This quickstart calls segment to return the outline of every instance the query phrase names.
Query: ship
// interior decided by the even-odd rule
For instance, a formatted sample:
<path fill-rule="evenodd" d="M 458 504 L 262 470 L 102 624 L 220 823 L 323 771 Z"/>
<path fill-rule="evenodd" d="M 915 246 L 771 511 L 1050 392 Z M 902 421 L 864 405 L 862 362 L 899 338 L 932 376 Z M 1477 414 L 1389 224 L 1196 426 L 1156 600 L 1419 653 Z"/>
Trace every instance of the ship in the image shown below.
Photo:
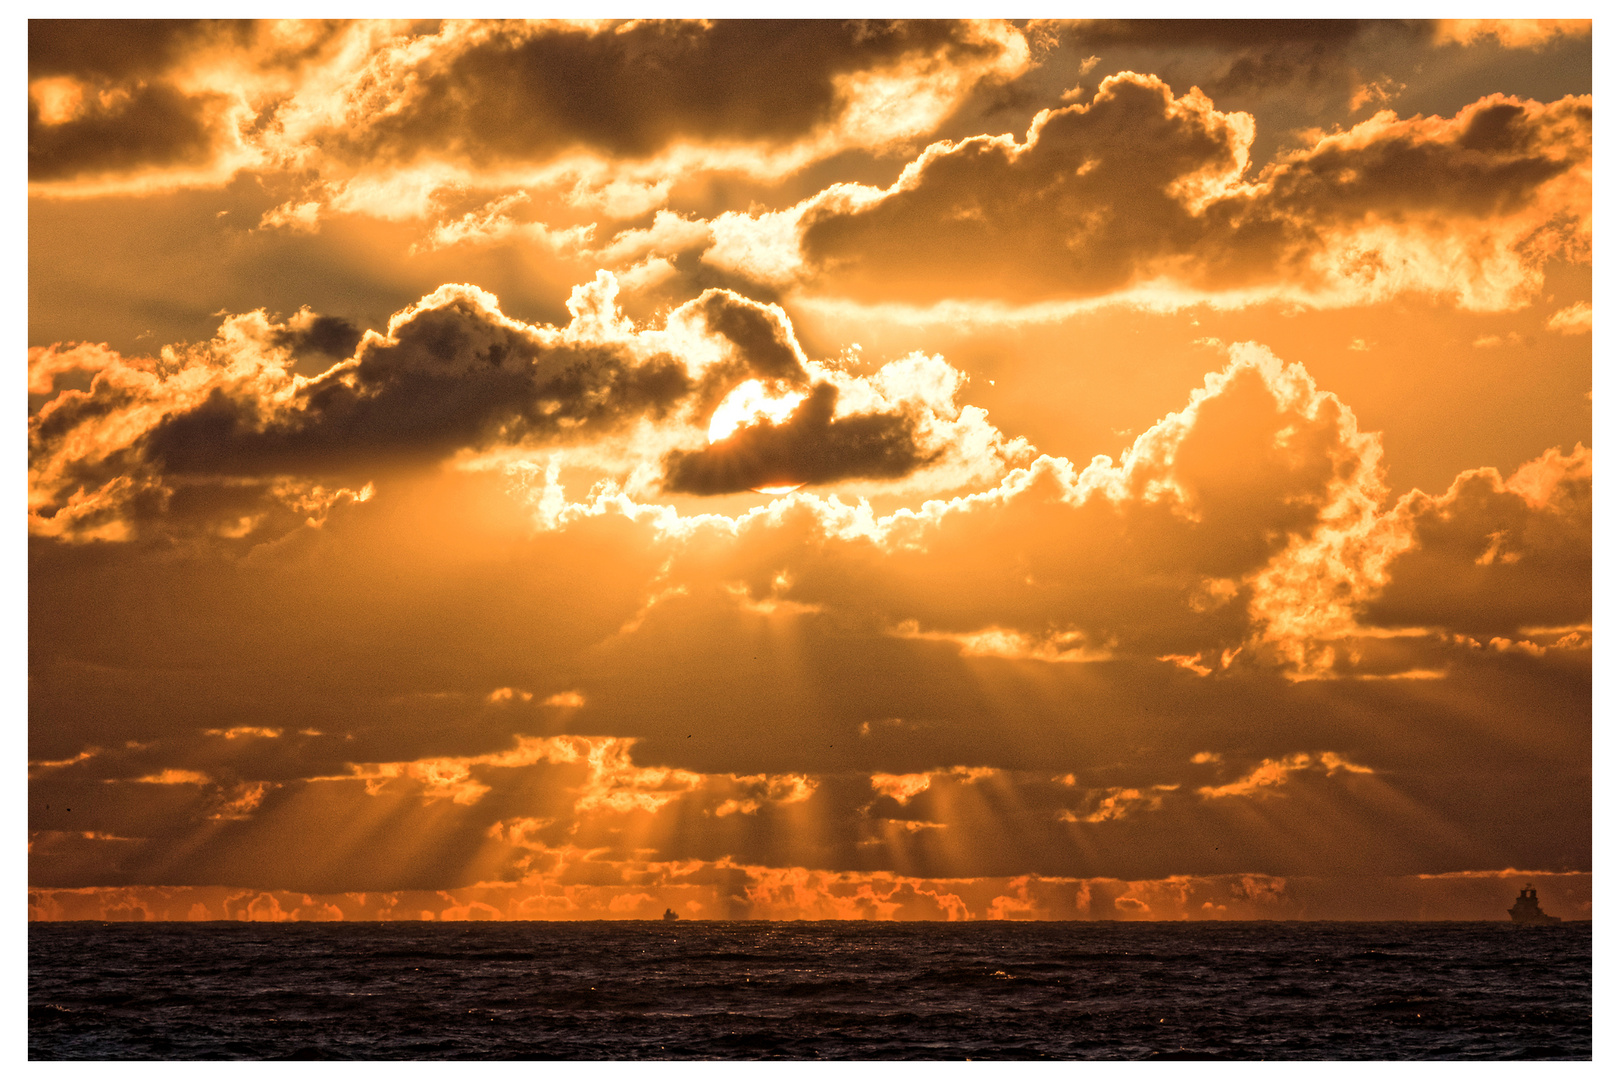
<path fill-rule="evenodd" d="M 663 921 L 677 921 L 679 918 L 678 914 L 673 911 L 673 909 L 667 908 L 662 917 Z"/>
<path fill-rule="evenodd" d="M 1527 884 L 1521 891 L 1515 904 L 1509 911 L 1510 918 L 1515 925 L 1552 925 L 1562 923 L 1561 918 L 1548 915 L 1542 911 L 1537 896 L 1537 892 L 1533 884 Z"/>

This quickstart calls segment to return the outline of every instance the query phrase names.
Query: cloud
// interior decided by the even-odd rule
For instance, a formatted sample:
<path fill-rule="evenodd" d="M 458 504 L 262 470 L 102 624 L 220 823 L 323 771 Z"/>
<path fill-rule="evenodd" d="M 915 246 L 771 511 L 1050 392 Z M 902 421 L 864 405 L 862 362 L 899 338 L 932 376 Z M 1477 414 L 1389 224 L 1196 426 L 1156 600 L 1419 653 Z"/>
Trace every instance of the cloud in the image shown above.
<path fill-rule="evenodd" d="M 161 83 L 118 93 L 96 92 L 74 86 L 71 106 L 64 103 L 61 91 L 52 99 L 38 89 L 30 96 L 28 160 L 30 180 L 52 181 L 87 173 L 134 172 L 143 168 L 199 168 L 209 164 L 223 135 L 217 128 L 217 99 L 210 95 L 186 95 Z M 40 108 L 48 100 L 58 105 L 50 112 Z"/>
<path fill-rule="evenodd" d="M 1068 661 L 1140 656 L 1209 678 L 1262 669 L 1302 679 L 1431 674 L 1446 662 L 1429 650 L 1463 627 L 1461 601 L 1429 613 L 1379 600 L 1395 580 L 1397 597 L 1451 589 L 1453 580 L 1499 572 L 1475 563 L 1496 535 L 1517 537 L 1525 512 L 1568 532 L 1554 564 L 1513 564 L 1512 574 L 1540 573 L 1541 604 L 1500 608 L 1470 586 L 1476 630 L 1485 610 L 1496 637 L 1521 625 L 1575 623 L 1587 618 L 1580 552 L 1590 515 L 1579 489 L 1586 450 L 1567 460 L 1556 453 L 1525 467 L 1507 486 L 1492 471 L 1458 478 L 1462 485 L 1498 484 L 1501 494 L 1484 515 L 1464 525 L 1451 509 L 1462 497 L 1411 493 L 1394 501 L 1384 481 L 1381 438 L 1360 430 L 1353 412 L 1305 371 L 1252 344 L 1230 346 L 1226 367 L 1210 374 L 1185 407 L 1144 431 L 1118 463 L 1101 455 L 1083 468 L 1049 454 L 1007 469 L 995 485 L 879 515 L 868 506 L 800 491 L 738 515 L 683 515 L 671 507 L 641 502 L 611 485 L 598 485 L 585 502 L 571 502 L 559 483 L 532 491 L 551 529 L 610 513 L 645 522 L 673 542 L 714 535 L 743 546 L 770 544 L 775 564 L 759 568 L 774 602 L 800 611 L 859 618 L 876 632 L 906 640 L 954 643 L 962 656 Z M 804 551 L 881 552 L 888 570 L 862 569 L 858 578 L 837 579 L 781 553 L 779 537 L 803 536 Z M 1430 534 L 1460 527 L 1468 558 L 1442 574 Z M 955 577 L 948 600 L 902 584 L 937 573 Z M 705 584 L 680 579 L 678 559 L 674 587 L 696 596 Z M 1026 568 L 986 576 L 984 565 Z M 1536 492 L 1539 510 L 1518 492 Z"/>
<path fill-rule="evenodd" d="M 1141 789 L 1116 787 L 1105 789 L 1097 794 L 1096 808 L 1082 818 L 1070 810 L 1061 811 L 1058 819 L 1071 823 L 1081 821 L 1092 824 L 1123 819 L 1130 814 L 1146 811 L 1156 811 L 1164 805 L 1162 792 L 1176 790 L 1179 785 L 1161 785 L 1145 794 Z"/>
<path fill-rule="evenodd" d="M 1436 46 L 1429 24 L 1090 24 L 217 23 L 31 26 L 32 256 L 45 304 L 29 354 L 30 878 L 37 917 L 266 919 L 763 917 L 1054 918 L 1501 917 L 1499 867 L 1581 868 L 1590 855 L 1593 462 L 1583 421 L 1590 325 L 1590 108 L 1582 33 L 1509 55 L 1499 34 Z"/>
<path fill-rule="evenodd" d="M 1245 167 L 1254 127 L 1246 114 L 1220 114 L 1202 94 L 1177 98 L 1155 77 L 1126 73 L 1105 79 L 1091 103 L 1038 114 L 1022 144 L 1005 135 L 936 144 L 910 164 L 893 187 L 858 205 L 808 206 L 801 223 L 801 246 L 808 266 L 874 298 L 934 299 L 945 280 L 974 280 L 976 294 L 1032 300 L 1110 290 L 1129 284 L 1136 262 L 1170 254 L 1172 234 L 1207 194 L 1236 182 Z"/>
<path fill-rule="evenodd" d="M 140 174 L 156 170 L 187 172 L 206 170 L 233 140 L 225 96 L 169 76 L 193 54 L 241 37 L 244 26 L 187 20 L 35 20 L 28 27 L 29 78 L 28 163 L 30 181 L 58 181 L 82 175 Z"/>
<path fill-rule="evenodd" d="M 815 294 L 859 295 L 864 301 L 925 305 L 953 297 L 1018 303 L 1124 295 L 1170 302 L 1285 300 L 1324 306 L 1373 303 L 1409 291 L 1444 297 L 1471 311 L 1522 307 L 1539 289 L 1547 260 L 1591 258 L 1591 102 L 1574 96 L 1547 105 L 1496 94 L 1469 105 L 1448 119 L 1381 112 L 1346 131 L 1309 133 L 1309 144 L 1249 175 L 1254 118 L 1222 110 L 1196 89 L 1178 98 L 1158 77 L 1125 72 L 1104 79 L 1092 101 L 1038 114 L 1024 139 L 982 136 L 930 146 L 886 189 L 837 184 L 793 208 L 799 250 L 785 249 L 784 211 L 727 220 L 728 241 L 707 251 L 705 261 Z"/>
<path fill-rule="evenodd" d="M 930 135 L 981 84 L 1015 78 L 1030 62 L 1025 38 L 1007 23 L 909 21 L 600 21 L 528 23 L 515 21 L 147 23 L 36 20 L 30 27 L 30 180 L 36 193 L 64 196 L 223 184 L 242 169 L 285 176 L 305 189 L 267 222 L 313 229 L 328 214 L 359 213 L 391 219 L 431 216 L 461 186 L 514 193 L 535 185 L 616 217 L 632 217 L 658 207 L 669 194 L 669 169 L 716 169 L 777 178 L 849 149 L 880 151 Z"/>
<path fill-rule="evenodd" d="M 903 805 L 916 795 L 927 790 L 931 782 L 931 775 L 927 773 L 905 775 L 875 774 L 871 777 L 872 788 L 876 793 L 890 798 Z"/>
<path fill-rule="evenodd" d="M 1591 37 L 1591 19 L 1443 19 L 1436 22 L 1434 33 L 1436 42 L 1442 44 L 1476 45 L 1491 39 L 1504 48 L 1523 48 L 1540 49 L 1559 37 Z"/>
<path fill-rule="evenodd" d="M 1376 626 L 1442 626 L 1477 639 L 1518 638 L 1520 627 L 1569 627 L 1589 621 L 1592 601 L 1586 587 L 1592 572 L 1592 452 L 1578 443 L 1568 455 L 1554 448 L 1505 477 L 1492 467 L 1465 472 L 1440 496 L 1413 491 L 1392 511 L 1412 537 L 1408 550 L 1389 564 L 1389 582 L 1368 606 L 1367 621 Z"/>
<path fill-rule="evenodd" d="M 1022 451 L 985 423 L 985 412 L 954 403 L 964 376 L 938 358 L 906 356 L 865 377 L 807 359 L 782 309 L 713 289 L 668 314 L 662 327 L 637 330 L 619 310 L 617 279 L 603 270 L 568 301 L 573 320 L 563 328 L 525 323 L 502 314 L 494 296 L 472 286 L 446 285 L 390 319 L 386 336 L 305 309 L 281 323 L 260 312 L 229 318 L 209 343 L 164 349 L 159 358 L 125 358 L 103 347 L 58 345 L 30 352 L 30 382 L 38 393 L 55 391 L 57 377 L 76 370 L 96 373 L 88 390 L 61 389 L 30 421 L 31 505 L 35 531 L 68 539 L 126 539 L 146 528 L 194 528 L 229 540 L 324 517 L 334 504 L 370 499 L 372 473 L 512 447 L 589 447 L 614 470 L 672 491 L 713 495 L 776 483 L 821 484 L 858 479 L 901 481 L 922 470 L 964 483 Z M 800 406 L 776 422 L 748 422 L 710 446 L 700 434 L 723 399 L 749 381 L 802 394 Z M 311 378 L 293 372 L 300 357 L 331 358 L 354 352 Z"/>
<path fill-rule="evenodd" d="M 1342 770 L 1350 773 L 1373 774 L 1373 769 L 1352 763 L 1336 753 L 1323 752 L 1318 754 L 1298 753 L 1283 758 L 1263 760 L 1248 773 L 1235 780 L 1218 786 L 1208 785 L 1198 788 L 1198 794 L 1207 799 L 1254 796 L 1267 793 L 1286 784 L 1292 774 L 1312 768 L 1330 776 Z"/>
<path fill-rule="evenodd" d="M 738 790 L 736 796 L 727 798 L 711 811 L 714 817 L 724 817 L 734 813 L 755 815 L 765 806 L 802 803 L 811 798 L 817 788 L 817 781 L 807 775 L 795 774 L 781 776 L 757 775 L 737 776 L 729 778 Z"/>
<path fill-rule="evenodd" d="M 96 373 L 120 361 L 119 355 L 104 344 L 57 344 L 46 347 L 30 347 L 28 354 L 28 393 L 46 395 L 55 393 L 57 378 L 74 372 Z"/>
<path fill-rule="evenodd" d="M 354 357 L 309 380 L 276 381 L 272 371 L 253 397 L 218 387 L 189 411 L 165 416 L 148 435 L 144 453 L 170 473 L 231 472 L 315 472 L 342 467 L 344 457 L 422 453 L 438 458 L 462 448 L 559 436 L 617 426 L 632 417 L 667 409 L 688 390 L 688 378 L 680 362 L 670 355 L 632 356 L 612 304 L 617 285 L 608 277 L 575 293 L 576 324 L 565 330 L 530 327 L 504 317 L 492 296 L 471 286 L 447 286 L 392 319 L 387 338 L 366 338 Z"/>
<path fill-rule="evenodd" d="M 327 23 L 166 20 L 32 20 L 29 29 L 29 177 L 32 190 L 62 194 L 142 193 L 185 186 L 220 186 L 244 168 L 263 167 L 273 156 L 262 143 L 267 120 L 311 65 L 342 51 L 341 30 Z"/>
<path fill-rule="evenodd" d="M 1386 77 L 1359 84 L 1352 92 L 1349 105 L 1351 112 L 1358 111 L 1367 104 L 1388 105 L 1406 88 L 1403 84 L 1399 84 L 1392 78 Z"/>
<path fill-rule="evenodd" d="M 73 75 L 111 78 L 150 77 L 178 61 L 214 28 L 199 20 L 121 20 L 35 19 L 29 27 L 28 56 L 30 79 Z M 221 27 L 227 34 L 239 27 Z"/>
<path fill-rule="evenodd" d="M 903 414 L 876 413 L 835 418 L 838 390 L 831 383 L 820 383 L 782 423 L 754 423 L 699 451 L 673 451 L 665 461 L 666 491 L 713 495 L 771 486 L 825 483 L 851 477 L 887 479 L 903 477 L 932 462 L 918 447 L 915 421 Z"/>
<path fill-rule="evenodd" d="M 328 893 L 210 886 L 66 888 L 32 887 L 28 896 L 30 921 L 85 919 L 101 921 L 320 921 L 428 921 L 468 917 L 475 909 L 487 918 L 582 920 L 635 917 L 654 919 L 668 906 L 691 918 L 737 918 L 733 897 L 741 897 L 747 918 L 975 921 L 1014 917 L 1045 919 L 1407 919 L 1500 920 L 1505 882 L 1522 879 L 1538 881 L 1546 907 L 1572 917 L 1590 912 L 1591 874 L 1508 869 L 1351 878 L 1250 874 L 1173 876 L 1157 879 L 1025 875 L 993 878 L 928 878 L 885 872 L 839 872 L 807 867 L 773 867 L 728 862 L 713 864 L 627 863 L 611 869 L 635 880 L 583 881 L 574 875 L 590 856 L 573 850 L 553 871 L 519 884 L 493 883 L 443 890 L 400 890 Z"/>
<path fill-rule="evenodd" d="M 1342 83 L 1352 74 L 1355 48 L 1377 38 L 1416 38 L 1421 32 L 1417 27 L 1399 23 L 1346 19 L 1320 20 L 1098 19 L 1077 21 L 1064 27 L 1064 37 L 1073 41 L 1076 49 L 1116 50 L 1122 48 L 1164 50 L 1169 54 L 1189 48 L 1218 50 L 1219 64 L 1207 85 L 1216 92 L 1248 93 L 1273 92 L 1299 87 L 1314 89 L 1322 85 Z"/>
<path fill-rule="evenodd" d="M 479 164 L 542 158 L 576 147 L 587 147 L 617 157 L 646 157 L 678 141 L 790 141 L 848 110 L 872 110 L 876 102 L 863 92 L 862 79 L 902 78 L 932 61 L 942 67 L 990 70 L 1023 41 L 968 24 L 905 22 L 862 24 L 811 22 L 783 25 L 726 20 L 711 23 L 649 22 L 526 28 L 512 24 L 446 28 L 388 56 L 391 63 L 372 66 L 384 80 L 371 93 L 394 99 L 387 112 L 365 116 L 345 136 L 337 153 L 402 158 L 445 146 Z"/>
<path fill-rule="evenodd" d="M 1547 329 L 1563 334 L 1570 335 L 1592 332 L 1593 310 L 1589 302 L 1581 301 L 1557 311 L 1547 321 Z"/>
<path fill-rule="evenodd" d="M 958 645 L 963 656 L 1026 659 L 1057 663 L 1083 663 L 1109 659 L 1111 654 L 1105 649 L 1090 648 L 1083 633 L 1075 630 L 1049 632 L 1043 635 L 1033 635 L 996 626 L 972 632 L 958 633 L 921 630 L 916 619 L 904 620 L 893 632 L 894 636 L 909 640 L 944 641 Z"/>
<path fill-rule="evenodd" d="M 1540 265 L 1549 258 L 1590 259 L 1590 100 L 1571 96 L 1547 105 L 1496 94 L 1465 107 L 1452 118 L 1420 117 L 1403 120 L 1385 111 L 1341 134 L 1324 135 L 1314 146 L 1287 157 L 1260 179 L 1268 189 L 1256 206 L 1292 231 L 1313 233 L 1321 249 L 1345 263 L 1329 271 L 1320 254 L 1306 252 L 1323 277 L 1344 289 L 1359 274 L 1376 295 L 1387 295 L 1391 286 L 1454 294 L 1465 309 L 1492 310 L 1520 306 L 1541 283 Z M 1482 233 L 1471 245 L 1453 249 L 1441 230 L 1466 224 Z M 1446 276 L 1436 260 L 1451 250 L 1465 262 Z M 1365 266 L 1351 266 L 1356 250 L 1365 254 Z"/>
<path fill-rule="evenodd" d="M 136 778 L 135 782 L 167 785 L 176 784 L 191 784 L 202 785 L 210 782 L 208 777 L 201 773 L 190 770 L 174 769 L 165 769 L 160 773 Z"/>

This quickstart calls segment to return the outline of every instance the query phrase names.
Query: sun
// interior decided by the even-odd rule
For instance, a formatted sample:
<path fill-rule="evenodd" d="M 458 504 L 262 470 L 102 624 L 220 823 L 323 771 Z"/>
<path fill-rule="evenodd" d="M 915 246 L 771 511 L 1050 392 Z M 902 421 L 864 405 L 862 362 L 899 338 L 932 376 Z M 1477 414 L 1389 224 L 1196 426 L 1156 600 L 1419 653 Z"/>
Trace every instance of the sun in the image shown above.
<path fill-rule="evenodd" d="M 759 379 L 750 379 L 736 386 L 718 405 L 711 417 L 708 433 L 710 445 L 726 439 L 739 429 L 763 420 L 774 425 L 786 421 L 807 395 L 794 390 L 773 396 Z M 803 486 L 802 482 L 758 486 L 751 490 L 768 495 L 788 494 Z"/>
<path fill-rule="evenodd" d="M 792 391 L 779 395 L 771 395 L 759 379 L 750 379 L 736 386 L 719 404 L 712 415 L 707 435 L 711 444 L 725 439 L 738 429 L 751 424 L 762 418 L 773 424 L 779 424 L 788 418 L 806 397 L 803 392 Z"/>

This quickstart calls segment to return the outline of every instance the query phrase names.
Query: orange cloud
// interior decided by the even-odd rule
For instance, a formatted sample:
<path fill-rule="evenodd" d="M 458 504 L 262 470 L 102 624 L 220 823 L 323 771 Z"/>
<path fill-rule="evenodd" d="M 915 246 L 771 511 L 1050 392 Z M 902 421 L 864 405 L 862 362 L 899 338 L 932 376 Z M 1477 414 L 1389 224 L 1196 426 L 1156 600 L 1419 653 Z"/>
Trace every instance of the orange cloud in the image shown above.
<path fill-rule="evenodd" d="M 69 540 L 127 540 L 147 529 L 192 531 L 227 539 L 260 538 L 305 523 L 318 527 L 335 504 L 369 500 L 371 470 L 464 455 L 472 468 L 511 460 L 511 447 L 578 446 L 586 459 L 627 471 L 639 489 L 723 493 L 782 481 L 821 483 L 870 477 L 892 484 L 969 482 L 1028 452 L 1023 442 L 1002 438 L 979 409 L 956 404 L 964 376 L 938 357 L 906 356 L 865 377 L 806 359 L 782 310 L 715 289 L 670 313 L 661 329 L 636 330 L 619 310 L 615 277 L 605 272 L 574 290 L 567 327 L 534 326 L 503 315 L 494 297 L 475 287 L 447 285 L 391 318 L 387 336 L 369 332 L 348 357 L 312 379 L 290 371 L 294 354 L 308 342 L 339 349 L 344 336 L 307 310 L 282 323 L 260 311 L 227 319 L 213 340 L 143 360 L 57 348 L 33 355 L 37 383 L 73 366 L 100 365 L 89 390 L 63 389 L 30 422 L 30 518 L 33 532 Z M 751 376 L 808 388 L 804 402 L 780 423 L 757 417 L 716 442 L 703 438 L 716 406 Z M 201 519 L 188 521 L 172 511 L 182 504 Z"/>
<path fill-rule="evenodd" d="M 1038 636 L 994 626 L 973 632 L 957 633 L 920 630 L 917 619 L 902 621 L 892 632 L 894 636 L 908 640 L 943 641 L 957 645 L 963 656 L 1037 660 L 1052 663 L 1074 663 L 1095 662 L 1110 659 L 1111 655 L 1107 650 L 1089 647 L 1084 632 L 1074 630 L 1048 633 Z"/>
<path fill-rule="evenodd" d="M 210 783 L 209 777 L 197 771 L 171 768 L 167 768 L 158 773 L 136 778 L 134 782 L 166 785 L 185 784 L 195 784 L 200 785 Z"/>
<path fill-rule="evenodd" d="M 1471 311 L 1521 308 L 1540 290 L 1547 261 L 1591 259 L 1591 98 L 1569 97 L 1547 104 L 1492 94 L 1452 116 L 1400 118 L 1385 110 L 1345 131 L 1312 133 L 1309 144 L 1248 175 L 1255 121 L 1246 113 L 1224 113 L 1196 89 L 1179 98 L 1157 77 L 1124 72 L 1103 80 L 1092 102 L 1037 114 L 1025 139 L 983 136 L 929 147 L 886 189 L 838 184 L 786 211 L 731 218 L 704 260 L 779 286 L 798 284 L 807 292 L 924 305 L 951 298 L 1030 303 L 1111 296 L 1172 306 L 1281 300 L 1330 307 L 1370 304 L 1409 292 L 1438 296 Z"/>
<path fill-rule="evenodd" d="M 655 876 L 639 884 L 587 885 L 555 878 L 443 890 L 313 894 L 281 890 L 244 890 L 218 886 L 29 889 L 29 921 L 88 918 L 103 921 L 193 920 L 272 921 L 397 921 L 404 920 L 657 918 L 667 906 L 694 918 L 839 919 L 970 921 L 1020 919 L 1081 919 L 1432 918 L 1500 920 L 1507 905 L 1502 884 L 1521 879 L 1538 881 L 1545 906 L 1571 917 L 1589 916 L 1592 886 L 1590 873 L 1493 870 L 1353 879 L 1262 875 L 1177 875 L 1158 880 L 1030 876 L 989 878 L 927 879 L 887 873 L 834 872 L 797 867 L 774 868 L 725 862 L 711 864 L 639 864 Z"/>
<path fill-rule="evenodd" d="M 1175 791 L 1179 784 L 1157 785 L 1146 794 L 1137 788 L 1109 788 L 1099 793 L 1096 809 L 1082 818 L 1069 809 L 1059 813 L 1059 819 L 1071 823 L 1081 821 L 1092 824 L 1121 819 L 1132 813 L 1157 810 L 1163 806 L 1163 796 L 1154 792 Z"/>
<path fill-rule="evenodd" d="M 1381 879 L 1384 895 L 1323 884 L 1326 876 L 1523 865 L 1578 868 L 1589 851 L 1593 468 L 1588 427 L 1591 161 L 1588 32 L 1440 31 L 1425 23 L 501 23 L 431 23 L 33 24 L 29 78 L 36 325 L 29 354 L 30 872 L 42 917 L 473 919 L 646 917 L 1239 918 L 1502 914 L 1490 878 Z M 1543 48 L 1509 57 L 1547 102 L 1493 94 L 1508 40 Z"/>
<path fill-rule="evenodd" d="M 30 31 L 30 192 L 51 197 L 139 193 L 224 184 L 243 170 L 313 181 L 298 196 L 265 216 L 264 226 L 312 230 L 333 214 L 362 214 L 391 219 L 432 217 L 461 190 L 504 191 L 500 199 L 522 199 L 530 188 L 550 191 L 567 202 L 624 219 L 656 209 L 668 196 L 672 176 L 716 169 L 775 179 L 847 150 L 883 150 L 928 135 L 980 85 L 1004 82 L 1026 70 L 1030 53 L 1021 33 L 1001 22 L 901 22 L 863 29 L 832 22 L 777 26 L 743 21 L 538 22 L 449 20 L 430 28 L 407 22 L 255 21 L 235 31 L 182 25 L 132 31 L 115 23 L 37 20 Z M 470 215 L 438 224 L 428 246 L 458 242 L 502 226 L 494 219 Z M 521 231 L 570 245 L 589 236 L 589 229 L 551 231 L 540 225 Z M 97 64 L 101 39 L 119 39 L 123 63 Z"/>
<path fill-rule="evenodd" d="M 1556 311 L 1547 321 L 1547 328 L 1559 333 L 1572 335 L 1592 332 L 1593 310 L 1590 303 L 1582 301 Z"/>
<path fill-rule="evenodd" d="M 51 770 L 65 768 L 93 758 L 99 753 L 99 747 L 81 751 L 71 757 L 57 760 L 29 762 L 30 777 L 34 776 L 35 770 Z"/>
<path fill-rule="evenodd" d="M 511 749 L 474 756 L 426 758 L 413 761 L 349 764 L 347 774 L 312 777 L 313 782 L 363 781 L 368 794 L 379 795 L 391 784 L 408 783 L 426 801 L 442 799 L 467 807 L 479 803 L 500 781 L 492 770 L 529 769 L 538 766 L 562 766 L 560 771 L 547 773 L 548 781 L 570 795 L 573 818 L 583 822 L 598 814 L 657 813 L 679 799 L 694 799 L 707 806 L 703 812 L 720 819 L 733 814 L 754 815 L 767 805 L 783 806 L 806 801 L 817 791 L 817 779 L 804 774 L 701 774 L 687 769 L 637 765 L 632 758 L 636 739 L 572 735 L 536 737 L 518 735 Z M 555 822 L 541 819 L 515 819 L 493 833 L 521 846 L 531 843 L 528 838 Z"/>
<path fill-rule="evenodd" d="M 1416 491 L 1403 498 L 1390 514 L 1411 539 L 1408 549 L 1388 564 L 1389 581 L 1368 605 L 1368 622 L 1383 626 L 1441 626 L 1479 638 L 1518 638 L 1522 626 L 1569 627 L 1588 622 L 1591 598 L 1584 586 L 1591 572 L 1592 453 L 1578 443 L 1569 455 L 1553 448 L 1504 479 L 1494 468 L 1472 470 L 1457 477 L 1447 492 L 1435 497 Z M 1483 594 L 1492 597 L 1488 606 L 1476 602 Z"/>
<path fill-rule="evenodd" d="M 903 806 L 918 794 L 927 790 L 931 782 L 931 775 L 927 773 L 897 775 L 879 773 L 871 777 L 871 788 L 879 794 L 893 799 Z"/>
<path fill-rule="evenodd" d="M 1379 435 L 1361 431 L 1352 412 L 1336 395 L 1320 390 L 1302 365 L 1285 363 L 1260 346 L 1245 344 L 1230 347 L 1226 367 L 1209 375 L 1181 412 L 1172 413 L 1138 437 L 1118 464 L 1101 456 L 1082 469 L 1051 455 L 1007 471 L 997 486 L 878 516 L 868 507 L 800 491 L 730 518 L 709 513 L 684 517 L 672 507 L 640 503 L 609 485 L 598 485 L 587 502 L 573 503 L 552 481 L 535 497 L 554 526 L 612 512 L 645 522 L 672 540 L 717 534 L 739 542 L 794 525 L 849 545 L 871 543 L 892 554 L 928 550 L 936 562 L 971 535 L 982 545 L 1002 527 L 996 523 L 1039 510 L 1041 536 L 1066 514 L 1098 521 L 1084 549 L 1066 552 L 1070 569 L 1092 564 L 1103 578 L 1121 575 L 1122 558 L 1147 560 L 1155 575 L 1193 550 L 1204 552 L 1201 571 L 1185 574 L 1175 619 L 1186 625 L 1230 621 L 1234 600 L 1245 597 L 1247 632 L 1165 639 L 1147 655 L 1201 674 L 1278 665 L 1295 680 L 1347 675 L 1366 659 L 1361 675 L 1434 677 L 1434 662 L 1398 667 L 1395 640 L 1423 636 L 1452 616 L 1394 622 L 1387 603 L 1368 619 L 1403 560 L 1433 561 L 1420 550 L 1432 497 L 1416 492 L 1390 504 Z M 965 656 L 1100 662 L 1134 648 L 1120 632 L 1125 612 L 1057 630 L 1064 609 L 1052 608 L 1026 626 L 995 624 L 975 630 L 923 630 L 923 619 L 911 614 L 892 620 L 886 632 L 901 639 L 950 642 Z M 1515 473 L 1512 491 L 1549 492 L 1584 468 L 1553 453 Z M 799 571 L 791 564 L 776 572 L 772 610 L 791 600 L 801 612 L 838 610 L 831 597 L 794 586 Z M 1566 597 L 1583 608 L 1560 608 L 1556 621 L 1585 617 L 1578 575 L 1546 582 L 1547 598 Z M 1508 518 L 1480 530 L 1480 550 L 1513 564 Z M 1580 533 L 1584 503 L 1578 498 L 1547 509 Z M 1029 544 L 1026 533 L 1006 533 L 1003 543 Z"/>
<path fill-rule="evenodd" d="M 1470 45 L 1492 39 L 1505 48 L 1540 48 L 1559 36 L 1589 37 L 1591 33 L 1591 19 L 1443 19 L 1436 22 L 1435 35 L 1437 42 Z"/>
<path fill-rule="evenodd" d="M 1248 773 L 1236 780 L 1222 785 L 1200 787 L 1197 792 L 1206 799 L 1234 797 L 1251 797 L 1285 785 L 1292 774 L 1307 769 L 1320 770 L 1330 777 L 1341 770 L 1353 773 L 1368 774 L 1374 773 L 1371 768 L 1352 763 L 1341 755 L 1331 752 L 1322 752 L 1318 754 L 1298 753 L 1277 759 L 1265 759 Z"/>
<path fill-rule="evenodd" d="M 784 805 L 803 802 L 811 798 L 817 788 L 817 781 L 810 776 L 799 774 L 776 776 L 758 774 L 746 776 L 733 776 L 728 779 L 743 797 L 728 798 L 711 811 L 714 817 L 723 817 L 734 813 L 755 814 L 766 804 Z"/>

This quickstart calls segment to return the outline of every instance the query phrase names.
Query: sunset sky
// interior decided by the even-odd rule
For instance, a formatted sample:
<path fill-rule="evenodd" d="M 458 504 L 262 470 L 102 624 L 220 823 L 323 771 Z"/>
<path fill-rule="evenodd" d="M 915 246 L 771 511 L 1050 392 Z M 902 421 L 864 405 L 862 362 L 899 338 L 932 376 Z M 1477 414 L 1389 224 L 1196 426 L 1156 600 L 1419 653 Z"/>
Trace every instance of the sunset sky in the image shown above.
<path fill-rule="evenodd" d="M 101 23 L 28 24 L 28 881 L 31 918 L 693 918 L 1501 918 L 1526 880 L 1555 916 L 1590 918 L 1592 854 L 1592 40 L 1589 22 Z"/>

